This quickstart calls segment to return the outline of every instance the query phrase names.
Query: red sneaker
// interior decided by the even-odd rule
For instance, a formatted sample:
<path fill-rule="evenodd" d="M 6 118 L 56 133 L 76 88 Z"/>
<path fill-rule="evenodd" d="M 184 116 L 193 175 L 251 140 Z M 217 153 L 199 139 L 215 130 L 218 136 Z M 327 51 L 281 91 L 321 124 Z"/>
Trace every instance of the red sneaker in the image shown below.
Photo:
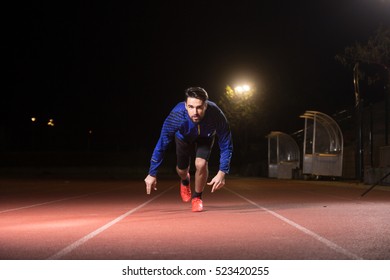
<path fill-rule="evenodd" d="M 201 199 L 197 197 L 192 199 L 192 211 L 195 212 L 201 212 L 203 209 L 203 203 Z"/>
<path fill-rule="evenodd" d="M 189 202 L 191 199 L 191 190 L 190 185 L 186 186 L 184 186 L 181 182 L 180 184 L 180 191 L 181 197 L 184 203 L 185 202 Z M 190 175 L 188 172 L 187 176 L 190 181 Z"/>

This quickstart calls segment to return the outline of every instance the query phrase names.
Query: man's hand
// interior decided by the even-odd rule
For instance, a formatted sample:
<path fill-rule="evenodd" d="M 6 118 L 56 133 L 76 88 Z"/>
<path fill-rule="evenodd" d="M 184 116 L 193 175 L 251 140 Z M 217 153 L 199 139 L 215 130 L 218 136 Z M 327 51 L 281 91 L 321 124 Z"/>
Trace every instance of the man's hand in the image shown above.
<path fill-rule="evenodd" d="M 146 193 L 149 194 L 151 193 L 151 189 L 157 190 L 157 186 L 156 188 L 157 182 L 157 178 L 153 176 L 149 175 L 144 179 L 146 186 Z"/>
<path fill-rule="evenodd" d="M 212 193 L 217 190 L 221 188 L 225 185 L 225 173 L 221 171 L 219 171 L 215 177 L 208 183 L 206 184 L 208 185 L 212 185 L 212 189 L 211 191 Z"/>

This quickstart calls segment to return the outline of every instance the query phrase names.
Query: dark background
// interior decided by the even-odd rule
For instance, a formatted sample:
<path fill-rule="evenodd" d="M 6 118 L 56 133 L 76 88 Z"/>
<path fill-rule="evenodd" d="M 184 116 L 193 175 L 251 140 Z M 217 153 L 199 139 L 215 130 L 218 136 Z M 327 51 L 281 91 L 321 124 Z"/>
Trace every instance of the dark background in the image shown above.
<path fill-rule="evenodd" d="M 208 91 L 211 99 L 217 102 L 227 85 L 248 81 L 256 85 L 262 123 L 250 130 L 263 139 L 270 130 L 279 130 L 290 133 L 302 128 L 304 123 L 298 116 L 308 110 L 315 110 L 330 114 L 354 105 L 352 72 L 335 60 L 335 55 L 343 52 L 345 47 L 368 40 L 381 25 L 390 26 L 390 2 L 385 0 L 318 0 L 314 1 L 186 1 L 77 1 L 73 3 L 66 1 L 41 1 L 8 4 L 3 7 L 4 68 L 6 73 L 1 100 L 0 151 L 56 150 L 61 151 L 144 151 L 148 159 L 158 137 L 163 120 L 175 104 L 183 99 L 184 89 L 190 86 L 202 86 Z M 51 117 L 56 125 L 50 128 L 46 124 Z M 37 122 L 31 123 L 32 116 L 37 117 Z"/>

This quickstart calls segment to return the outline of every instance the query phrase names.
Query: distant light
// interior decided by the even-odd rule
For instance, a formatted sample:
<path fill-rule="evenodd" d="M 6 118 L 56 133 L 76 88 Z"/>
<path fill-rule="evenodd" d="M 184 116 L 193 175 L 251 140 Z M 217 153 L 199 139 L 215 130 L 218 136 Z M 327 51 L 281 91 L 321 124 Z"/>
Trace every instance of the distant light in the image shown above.
<path fill-rule="evenodd" d="M 54 120 L 53 119 L 49 119 L 49 123 L 48 121 L 47 125 L 50 126 L 54 127 L 55 125 L 54 124 Z"/>
<path fill-rule="evenodd" d="M 249 87 L 251 86 L 245 85 L 241 85 L 243 86 L 238 86 L 234 88 L 234 91 L 239 94 L 243 94 L 249 92 L 251 88 Z"/>
<path fill-rule="evenodd" d="M 89 130 L 88 133 L 91 134 L 94 132 L 91 130 Z"/>
<path fill-rule="evenodd" d="M 250 92 L 250 86 L 248 85 L 241 85 L 243 86 L 238 86 L 234 88 L 235 93 L 240 94 L 245 94 Z"/>
<path fill-rule="evenodd" d="M 37 119 L 34 117 L 32 117 L 31 120 L 32 122 L 36 122 Z"/>

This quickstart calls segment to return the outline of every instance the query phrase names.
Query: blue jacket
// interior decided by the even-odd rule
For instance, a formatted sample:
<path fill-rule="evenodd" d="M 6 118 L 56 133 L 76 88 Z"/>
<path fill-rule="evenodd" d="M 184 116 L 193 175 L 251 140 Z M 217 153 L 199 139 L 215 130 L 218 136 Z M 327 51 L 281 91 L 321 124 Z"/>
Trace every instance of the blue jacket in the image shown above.
<path fill-rule="evenodd" d="M 160 137 L 153 152 L 150 165 L 149 174 L 153 176 L 157 176 L 157 170 L 163 160 L 164 154 L 175 135 L 181 140 L 188 142 L 194 141 L 199 137 L 210 137 L 217 136 L 220 149 L 220 165 L 219 169 L 225 173 L 229 173 L 231 157 L 232 157 L 233 146 L 230 128 L 225 116 L 219 107 L 213 102 L 207 101 L 208 105 L 203 119 L 199 123 L 195 123 L 191 120 L 185 107 L 185 102 L 181 102 L 176 105 L 165 120 L 161 132 Z"/>

